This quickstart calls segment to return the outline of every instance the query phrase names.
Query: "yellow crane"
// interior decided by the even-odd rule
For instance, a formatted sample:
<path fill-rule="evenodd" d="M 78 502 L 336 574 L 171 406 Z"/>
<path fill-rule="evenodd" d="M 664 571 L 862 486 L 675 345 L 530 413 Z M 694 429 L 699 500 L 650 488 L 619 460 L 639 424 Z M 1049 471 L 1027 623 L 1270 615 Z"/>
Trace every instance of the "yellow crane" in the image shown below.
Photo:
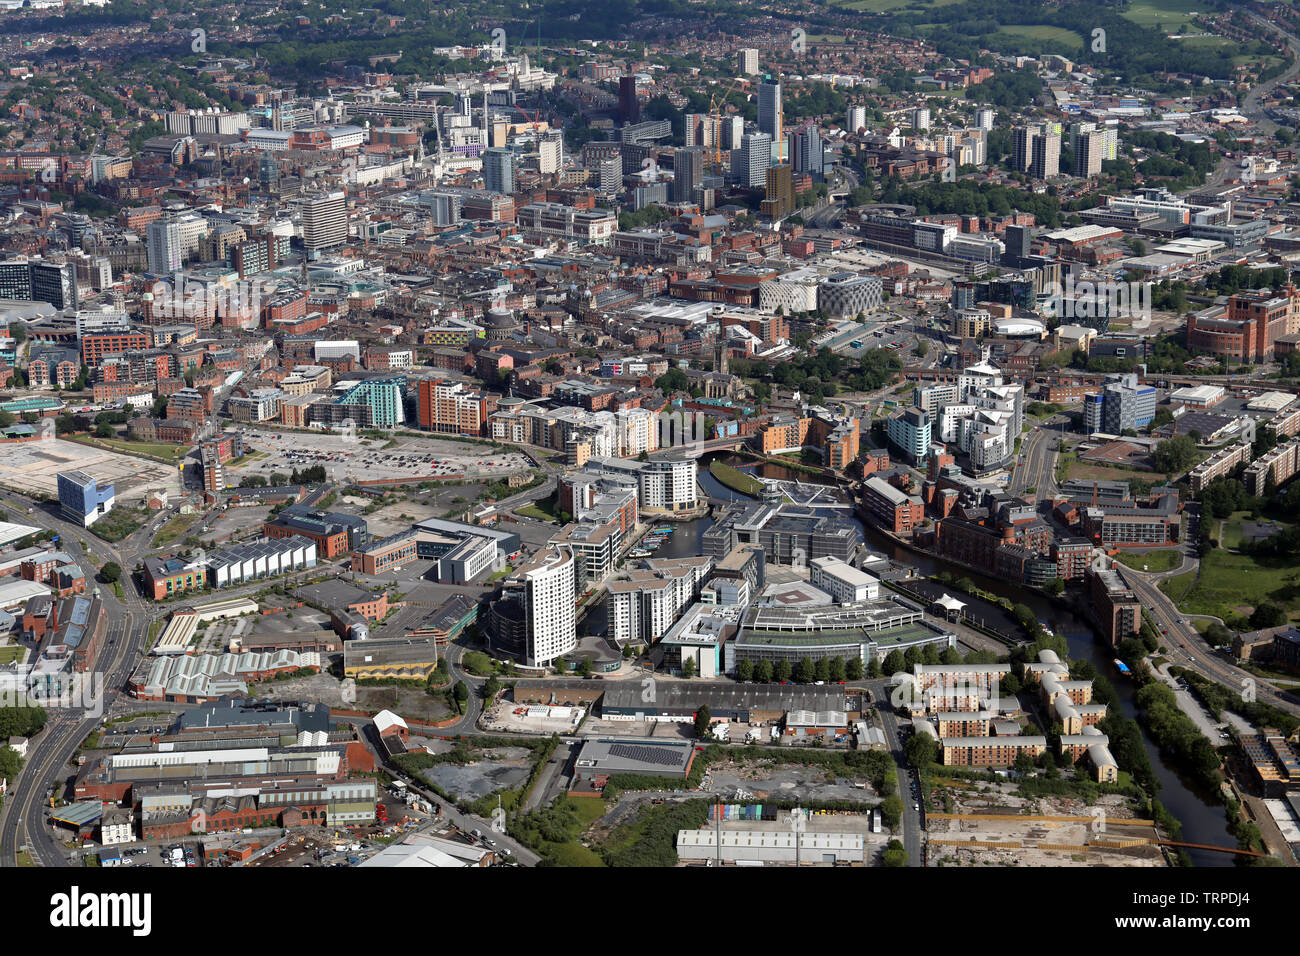
<path fill-rule="evenodd" d="M 737 76 L 724 93 L 720 96 L 715 93 L 711 96 L 709 113 L 711 122 L 714 142 L 711 158 L 711 163 L 715 172 L 722 166 L 721 147 L 722 130 L 721 123 L 721 111 L 728 97 L 735 89 L 742 78 Z"/>

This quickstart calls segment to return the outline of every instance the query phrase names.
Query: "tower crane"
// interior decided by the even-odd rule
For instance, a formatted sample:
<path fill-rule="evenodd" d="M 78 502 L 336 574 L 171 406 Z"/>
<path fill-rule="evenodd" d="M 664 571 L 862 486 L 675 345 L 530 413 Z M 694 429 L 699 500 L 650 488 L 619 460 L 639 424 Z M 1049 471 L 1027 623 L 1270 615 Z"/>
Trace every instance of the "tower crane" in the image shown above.
<path fill-rule="evenodd" d="M 711 162 L 715 171 L 722 166 L 721 149 L 722 128 L 721 123 L 721 111 L 728 98 L 742 78 L 736 77 L 726 91 L 719 96 L 715 92 L 710 101 L 710 119 L 713 131 L 714 142 L 711 157 Z"/>

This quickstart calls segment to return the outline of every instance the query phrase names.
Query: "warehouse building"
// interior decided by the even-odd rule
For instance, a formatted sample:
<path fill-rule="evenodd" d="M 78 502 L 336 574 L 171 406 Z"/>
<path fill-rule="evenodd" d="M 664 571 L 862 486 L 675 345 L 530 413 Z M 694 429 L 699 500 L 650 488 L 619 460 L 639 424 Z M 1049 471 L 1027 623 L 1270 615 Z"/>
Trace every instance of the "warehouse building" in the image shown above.
<path fill-rule="evenodd" d="M 601 717 L 610 720 L 667 720 L 691 722 L 702 705 L 708 707 L 713 720 L 753 723 L 781 721 L 791 711 L 845 711 L 852 720 L 860 715 L 861 705 L 859 698 L 838 685 L 750 684 L 657 681 L 652 701 L 646 701 L 643 687 L 636 681 L 609 681 L 601 705 Z M 515 700 L 519 700 L 520 688 L 517 684 Z"/>
<path fill-rule="evenodd" d="M 694 745 L 688 741 L 660 740 L 631 740 L 620 738 L 596 738 L 585 741 L 575 762 L 574 779 L 598 788 L 603 787 L 611 775 L 630 774 L 669 777 L 675 779 L 685 779 L 689 774 L 695 753 Z"/>
<path fill-rule="evenodd" d="M 286 538 L 266 539 L 207 554 L 210 585 L 219 588 L 240 584 L 271 576 L 314 567 L 317 563 L 317 551 L 315 542 L 301 535 Z"/>
<path fill-rule="evenodd" d="M 738 865 L 813 865 L 864 864 L 866 860 L 865 838 L 862 834 L 825 832 L 795 832 L 791 830 L 729 830 L 700 829 L 679 831 L 676 842 L 678 858 L 685 861 L 711 860 Z"/>

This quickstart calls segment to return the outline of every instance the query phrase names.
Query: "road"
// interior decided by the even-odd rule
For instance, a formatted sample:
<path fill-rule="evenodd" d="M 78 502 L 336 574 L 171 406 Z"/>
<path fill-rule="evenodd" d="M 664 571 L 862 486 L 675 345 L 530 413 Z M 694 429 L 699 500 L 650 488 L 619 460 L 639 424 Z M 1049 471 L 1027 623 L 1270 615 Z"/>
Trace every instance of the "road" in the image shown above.
<path fill-rule="evenodd" d="M 1249 116 L 1262 132 L 1270 136 L 1280 127 L 1265 115 L 1260 105 L 1263 97 L 1279 86 L 1290 82 L 1300 76 L 1300 39 L 1256 14 L 1248 13 L 1249 17 L 1253 20 L 1265 31 L 1281 35 L 1287 42 L 1293 58 L 1292 63 L 1282 74 L 1252 88 L 1243 99 L 1241 105 L 1241 112 Z"/>
<path fill-rule="evenodd" d="M 1294 715 L 1300 716 L 1300 706 L 1281 696 L 1276 687 L 1267 681 L 1232 666 L 1210 647 L 1182 613 L 1158 587 L 1158 582 L 1163 575 L 1145 574 L 1118 564 L 1116 568 L 1168 639 L 1167 645 L 1170 660 L 1222 685 L 1237 694 L 1252 688 L 1258 702 L 1271 704 Z M 1180 573 L 1184 568 L 1180 568 L 1171 573 Z"/>
<path fill-rule="evenodd" d="M 903 844 L 907 854 L 908 865 L 912 867 L 924 866 L 922 839 L 924 825 L 923 812 L 913 808 L 920 801 L 913 797 L 912 782 L 916 778 L 907 764 L 903 749 L 902 735 L 897 718 L 890 703 L 891 688 L 886 678 L 865 683 L 877 705 L 887 742 L 898 768 L 899 796 L 903 804 L 902 826 L 903 832 Z"/>
<path fill-rule="evenodd" d="M 376 747 L 366 731 L 371 722 L 368 718 L 361 718 L 340 716 L 339 719 L 352 725 L 360 738 L 379 764 L 384 765 L 391 776 L 407 781 L 408 787 L 442 810 L 442 814 L 431 818 L 443 822 L 450 822 L 465 834 L 472 834 L 475 829 L 492 838 L 498 845 L 498 851 L 502 848 L 508 849 L 515 860 L 525 866 L 535 866 L 542 858 L 505 833 L 495 829 L 490 821 L 470 814 L 461 813 L 456 807 L 428 788 L 426 781 L 408 775 L 389 760 L 387 754 Z M 564 750 L 559 747 L 557 754 Z"/>
<path fill-rule="evenodd" d="M 70 762 L 82 740 L 97 727 L 102 716 L 121 697 L 126 681 L 143 652 L 150 616 L 147 606 L 127 580 L 123 581 L 124 600 L 119 600 L 110 586 L 98 586 L 106 617 L 105 633 L 90 675 L 100 691 L 74 707 L 46 707 L 49 717 L 45 729 L 31 740 L 28 757 L 0 814 L 0 866 L 16 866 L 19 847 L 26 845 L 33 862 L 45 866 L 67 866 L 66 850 L 44 823 L 43 805 L 48 787 L 61 789 L 73 772 Z M 73 557 L 90 583 L 94 581 L 98 565 L 111 559 L 129 571 L 128 555 L 82 528 L 65 522 L 50 506 L 41 506 L 12 492 L 1 492 L 0 499 L 18 521 L 30 521 L 60 534 L 59 547 Z"/>
<path fill-rule="evenodd" d="M 1052 416 L 1037 426 L 1022 445 L 1020 455 L 1008 485 L 1008 493 L 1016 495 L 1026 493 L 1028 489 L 1033 488 L 1038 500 L 1042 500 L 1054 493 L 1056 487 L 1055 478 L 1055 466 L 1058 444 L 1062 433 L 1061 416 Z"/>

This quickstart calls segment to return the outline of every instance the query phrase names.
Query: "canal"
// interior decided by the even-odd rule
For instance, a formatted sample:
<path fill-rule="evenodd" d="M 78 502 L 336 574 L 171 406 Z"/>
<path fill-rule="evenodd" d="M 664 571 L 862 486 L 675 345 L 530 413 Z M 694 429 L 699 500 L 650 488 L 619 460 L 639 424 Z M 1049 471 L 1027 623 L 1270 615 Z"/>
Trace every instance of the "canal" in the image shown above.
<path fill-rule="evenodd" d="M 1066 639 L 1072 659 L 1087 660 L 1114 685 L 1125 716 L 1136 718 L 1133 683 L 1115 674 L 1112 651 L 1096 640 L 1091 626 L 1081 617 L 1034 592 L 904 549 L 857 520 L 850 511 L 832 511 L 855 524 L 868 547 L 929 576 L 944 570 L 957 571 L 975 581 L 980 587 L 1029 606 L 1046 626 Z M 1166 762 L 1157 745 L 1143 728 L 1143 742 L 1161 788 L 1158 798 L 1182 824 L 1185 842 L 1234 847 L 1237 841 L 1228 832 L 1225 814 L 1217 794 L 1203 790 L 1182 777 L 1174 767 Z M 708 517 L 676 524 L 677 531 L 657 553 L 656 557 L 681 557 L 701 554 L 701 536 L 714 522 Z M 743 458 L 723 457 L 728 464 L 765 477 L 825 484 L 826 480 L 769 463 L 756 464 Z M 702 487 L 709 496 L 721 499 L 752 500 L 718 483 L 707 471 L 707 459 L 701 459 L 699 479 Z M 1215 867 L 1232 866 L 1234 856 L 1210 851 L 1188 850 L 1195 866 Z"/>

